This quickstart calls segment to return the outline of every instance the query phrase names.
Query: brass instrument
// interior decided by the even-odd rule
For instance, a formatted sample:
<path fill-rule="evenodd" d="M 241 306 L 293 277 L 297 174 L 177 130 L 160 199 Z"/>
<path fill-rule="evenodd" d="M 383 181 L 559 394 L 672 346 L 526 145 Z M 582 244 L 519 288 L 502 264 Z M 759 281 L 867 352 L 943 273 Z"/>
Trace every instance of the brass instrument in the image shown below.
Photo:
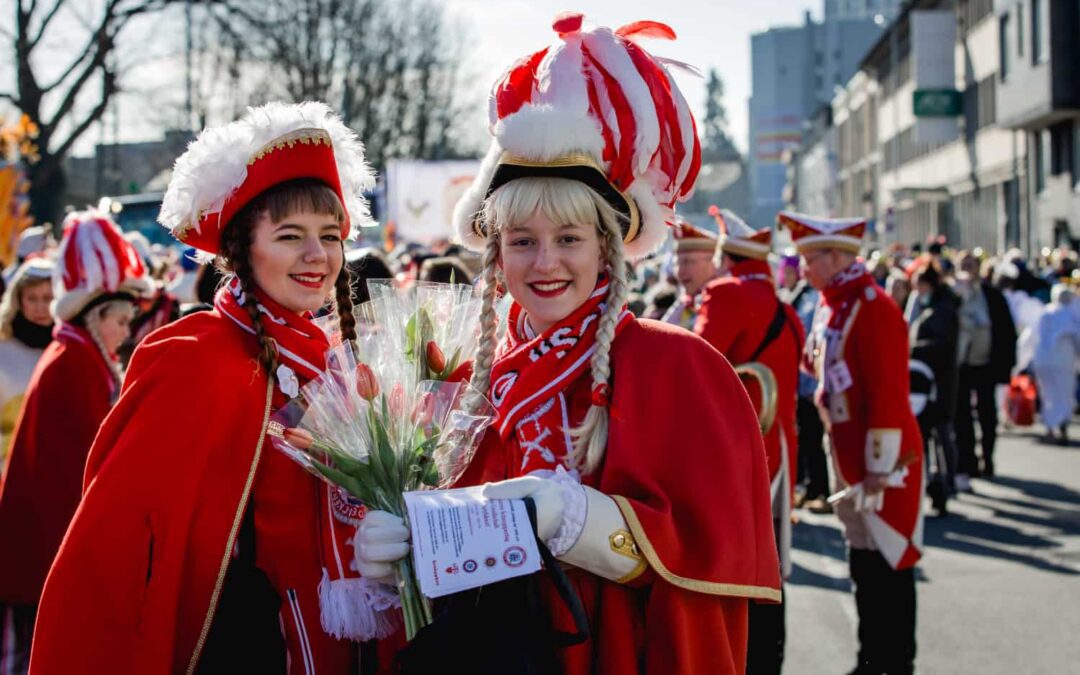
<path fill-rule="evenodd" d="M 760 362 L 755 361 L 737 365 L 734 369 L 740 379 L 751 378 L 756 379 L 761 390 L 762 401 L 759 409 L 759 423 L 763 436 L 771 430 L 776 418 L 778 403 L 778 387 L 775 375 L 769 367 Z"/>

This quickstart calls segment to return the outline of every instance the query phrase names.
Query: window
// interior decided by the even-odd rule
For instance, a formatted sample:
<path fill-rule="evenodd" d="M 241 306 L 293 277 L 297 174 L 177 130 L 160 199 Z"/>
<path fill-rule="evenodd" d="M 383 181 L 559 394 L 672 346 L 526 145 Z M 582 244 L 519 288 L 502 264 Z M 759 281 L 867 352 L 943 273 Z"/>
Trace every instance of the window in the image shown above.
<path fill-rule="evenodd" d="M 1007 13 L 1000 17 L 999 22 L 999 49 L 1000 59 L 999 74 L 1002 81 L 1007 79 L 1009 71 L 1010 54 L 1009 41 L 1009 14 Z"/>
<path fill-rule="evenodd" d="M 974 139 L 976 132 L 996 122 L 996 80 L 992 75 L 981 81 L 969 84 L 962 94 L 963 99 L 965 136 L 970 141 Z"/>
<path fill-rule="evenodd" d="M 1050 170 L 1051 175 L 1055 176 L 1073 173 L 1073 127 L 1071 121 L 1063 121 L 1049 128 L 1049 134 L 1051 147 Z"/>
<path fill-rule="evenodd" d="M 1017 55 L 1022 57 L 1024 53 L 1025 32 L 1024 31 L 1024 18 L 1025 10 L 1023 2 L 1018 2 L 1016 6 L 1016 25 L 1017 47 Z"/>
<path fill-rule="evenodd" d="M 958 24 L 961 39 L 966 38 L 969 33 L 983 20 L 993 14 L 993 0 L 958 0 L 957 6 Z"/>
<path fill-rule="evenodd" d="M 1049 133 L 1045 131 L 1033 131 L 1034 158 L 1035 188 L 1036 195 L 1044 191 L 1046 182 L 1048 154 Z"/>
<path fill-rule="evenodd" d="M 1032 9 L 1031 22 L 1032 38 L 1031 43 L 1032 63 L 1036 65 L 1046 62 L 1048 56 L 1047 31 L 1045 26 L 1047 9 L 1046 4 L 1046 0 L 1032 0 Z"/>

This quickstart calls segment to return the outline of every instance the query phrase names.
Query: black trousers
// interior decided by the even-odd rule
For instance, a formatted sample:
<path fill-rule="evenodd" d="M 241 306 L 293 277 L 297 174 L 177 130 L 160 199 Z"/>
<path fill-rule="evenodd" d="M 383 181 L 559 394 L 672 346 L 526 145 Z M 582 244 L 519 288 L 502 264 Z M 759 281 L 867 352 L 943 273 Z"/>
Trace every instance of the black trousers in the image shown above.
<path fill-rule="evenodd" d="M 975 435 L 971 401 L 972 391 L 976 397 L 976 410 L 981 433 L 981 447 L 984 473 L 993 475 L 993 453 L 996 442 L 997 414 L 995 395 L 995 386 L 989 366 L 964 366 L 959 367 L 957 394 L 957 401 L 954 425 L 959 458 L 958 472 L 974 476 L 981 475 L 978 460 L 975 453 Z"/>
<path fill-rule="evenodd" d="M 828 496 L 829 492 L 827 463 L 823 443 L 824 427 L 816 407 L 810 397 L 799 396 L 797 406 L 798 446 L 798 483 L 806 486 L 806 496 L 810 499 Z"/>
<path fill-rule="evenodd" d="M 781 602 L 777 604 L 760 602 L 755 600 L 750 600 L 748 610 L 748 644 L 746 673 L 754 675 L 780 675 L 784 657 L 786 637 L 785 608 L 783 593 L 783 584 L 781 584 Z M 774 534 L 779 554 L 781 521 L 773 517 Z"/>
<path fill-rule="evenodd" d="M 749 600 L 748 627 L 748 642 L 746 674 L 751 675 L 780 675 L 783 663 L 786 637 L 785 614 L 785 605 L 782 598 L 780 604 L 771 604 L 753 600 Z M 780 588 L 783 596 L 783 587 Z"/>
<path fill-rule="evenodd" d="M 893 570 L 880 552 L 853 548 L 849 550 L 850 568 L 859 620 L 858 631 L 859 646 L 858 665 L 854 672 L 860 675 L 905 675 L 913 673 L 916 650 L 916 597 L 914 569 Z"/>

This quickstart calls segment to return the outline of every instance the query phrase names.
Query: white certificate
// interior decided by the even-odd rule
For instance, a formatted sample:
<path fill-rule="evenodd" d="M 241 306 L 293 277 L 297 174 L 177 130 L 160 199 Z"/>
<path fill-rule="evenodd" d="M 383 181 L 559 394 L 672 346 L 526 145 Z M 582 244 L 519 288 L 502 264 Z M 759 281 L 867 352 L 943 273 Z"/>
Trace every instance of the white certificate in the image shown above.
<path fill-rule="evenodd" d="M 482 496 L 480 486 L 450 490 L 407 492 L 404 496 L 408 511 L 414 567 L 422 592 L 428 597 L 434 598 L 514 577 L 531 574 L 541 569 L 541 560 L 525 505 L 522 500 L 490 500 Z"/>

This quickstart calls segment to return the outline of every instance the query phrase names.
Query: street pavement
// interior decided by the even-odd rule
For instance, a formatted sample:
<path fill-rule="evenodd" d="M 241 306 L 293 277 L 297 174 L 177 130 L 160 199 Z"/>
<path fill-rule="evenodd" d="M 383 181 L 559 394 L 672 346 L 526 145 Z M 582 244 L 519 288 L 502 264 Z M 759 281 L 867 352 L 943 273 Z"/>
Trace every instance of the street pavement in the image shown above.
<path fill-rule="evenodd" d="M 974 492 L 949 501 L 949 515 L 940 519 L 928 511 L 925 532 L 926 551 L 917 571 L 918 617 L 917 672 L 925 674 L 952 673 L 1007 674 L 1080 673 L 1080 442 L 1068 448 L 1040 444 L 1034 432 L 1019 431 L 1000 435 L 995 458 L 999 476 L 992 481 L 973 480 Z M 787 645 L 784 674 L 846 674 L 854 665 L 857 620 L 841 531 L 834 515 L 815 515 L 801 509 L 793 533 L 793 573 L 787 585 Z M 1080 427 L 1074 424 L 1071 435 L 1080 440 Z"/>

